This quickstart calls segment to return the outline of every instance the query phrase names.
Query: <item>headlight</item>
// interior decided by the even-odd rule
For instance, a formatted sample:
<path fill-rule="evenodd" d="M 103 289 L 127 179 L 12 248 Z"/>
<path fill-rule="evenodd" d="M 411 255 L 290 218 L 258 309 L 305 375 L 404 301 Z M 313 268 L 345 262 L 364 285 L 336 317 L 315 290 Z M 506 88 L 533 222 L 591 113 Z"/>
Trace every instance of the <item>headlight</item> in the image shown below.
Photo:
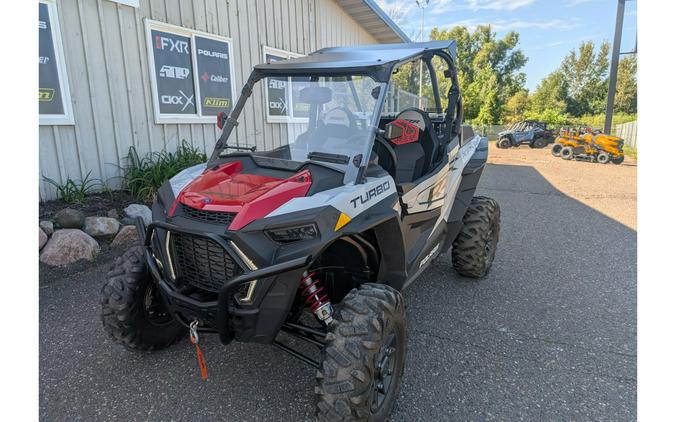
<path fill-rule="evenodd" d="M 274 241 L 280 243 L 287 243 L 316 238 L 319 236 L 319 231 L 315 224 L 307 224 L 309 225 L 266 230 L 267 236 Z"/>

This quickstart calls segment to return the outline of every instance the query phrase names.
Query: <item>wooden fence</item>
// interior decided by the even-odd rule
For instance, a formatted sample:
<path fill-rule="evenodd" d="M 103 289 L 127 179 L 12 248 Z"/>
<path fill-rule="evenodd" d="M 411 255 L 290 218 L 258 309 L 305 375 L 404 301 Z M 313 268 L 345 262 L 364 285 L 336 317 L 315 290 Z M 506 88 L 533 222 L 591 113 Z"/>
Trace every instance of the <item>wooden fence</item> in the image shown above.
<path fill-rule="evenodd" d="M 614 134 L 619 137 L 623 138 L 626 146 L 629 146 L 633 148 L 637 148 L 637 121 L 620 124 L 615 126 Z"/>

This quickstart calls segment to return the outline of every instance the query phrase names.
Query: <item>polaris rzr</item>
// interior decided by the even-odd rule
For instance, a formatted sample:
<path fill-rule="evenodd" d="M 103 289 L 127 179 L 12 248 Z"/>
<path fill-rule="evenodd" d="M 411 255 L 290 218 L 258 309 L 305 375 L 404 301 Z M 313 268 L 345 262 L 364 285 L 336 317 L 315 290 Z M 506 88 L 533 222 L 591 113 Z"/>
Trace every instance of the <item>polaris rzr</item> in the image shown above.
<path fill-rule="evenodd" d="M 506 130 L 498 133 L 497 148 L 504 148 L 517 147 L 526 143 L 531 148 L 543 148 L 553 141 L 555 137 L 552 131 L 548 129 L 546 123 L 530 120 L 518 122 L 513 124 Z"/>
<path fill-rule="evenodd" d="M 386 420 L 400 388 L 406 353 L 407 332 L 403 291 L 438 257 L 451 249 L 452 265 L 460 275 L 472 278 L 485 277 L 493 261 L 499 236 L 500 210 L 494 199 L 473 196 L 487 158 L 488 142 L 462 123 L 462 106 L 455 65 L 456 47 L 452 40 L 422 43 L 394 44 L 322 49 L 305 57 L 255 66 L 230 114 L 217 117 L 222 132 L 207 163 L 184 170 L 162 186 L 152 207 L 153 221 L 147 227 L 137 219 L 142 246 L 133 247 L 115 262 L 102 289 L 102 321 L 111 338 L 133 350 L 164 349 L 185 335 L 198 346 L 199 336 L 213 332 L 225 344 L 235 341 L 271 344 L 317 369 L 318 420 Z M 284 98 L 293 119 L 268 131 L 262 115 L 256 123 L 239 118 L 253 93 L 257 101 Z M 317 355 L 288 346 L 288 335 L 318 347 Z M 417 97 L 420 78 L 413 75 L 421 60 L 428 75 L 423 79 L 425 98 Z M 447 78 L 450 88 L 441 101 L 438 78 Z M 260 110 L 252 107 L 242 114 L 252 120 Z M 197 349 L 202 376 L 207 376 L 202 353 Z"/>

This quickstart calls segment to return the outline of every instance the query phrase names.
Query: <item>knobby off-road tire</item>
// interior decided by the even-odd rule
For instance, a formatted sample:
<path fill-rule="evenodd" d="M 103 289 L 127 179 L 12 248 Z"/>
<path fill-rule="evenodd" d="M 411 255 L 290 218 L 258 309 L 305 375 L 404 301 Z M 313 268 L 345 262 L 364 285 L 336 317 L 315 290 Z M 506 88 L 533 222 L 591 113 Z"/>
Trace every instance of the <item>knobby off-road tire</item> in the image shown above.
<path fill-rule="evenodd" d="M 501 137 L 497 142 L 497 144 L 498 148 L 505 149 L 509 148 L 513 145 L 512 144 L 511 140 L 507 137 Z"/>
<path fill-rule="evenodd" d="M 403 298 L 399 292 L 387 285 L 367 283 L 347 294 L 339 306 L 335 320 L 327 336 L 327 345 L 324 350 L 322 367 L 317 372 L 317 420 L 322 421 L 385 421 L 392 410 L 400 385 L 403 372 L 407 337 L 405 312 Z M 378 391 L 378 384 L 383 392 Z"/>
<path fill-rule="evenodd" d="M 452 244 L 452 261 L 454 269 L 461 275 L 472 278 L 481 278 L 488 274 L 494 258 L 499 237 L 500 223 L 500 208 L 498 203 L 491 198 L 476 196 L 472 200 L 463 218 L 463 227 Z"/>
<path fill-rule="evenodd" d="M 562 148 L 563 150 L 563 145 L 559 143 L 554 143 L 551 149 L 551 154 L 555 157 L 560 157 L 561 153 Z"/>
<path fill-rule="evenodd" d="M 561 149 L 560 153 L 560 157 L 565 160 L 571 160 L 573 157 L 573 149 L 570 147 L 565 147 Z"/>
<path fill-rule="evenodd" d="M 156 286 L 147 268 L 141 246 L 136 246 L 117 258 L 106 275 L 106 281 L 102 289 L 100 302 L 102 306 L 101 316 L 104 328 L 115 342 L 120 343 L 130 350 L 148 350 L 161 349 L 169 346 L 185 335 L 186 329 L 167 312 Z"/>
<path fill-rule="evenodd" d="M 533 145 L 534 148 L 543 148 L 547 145 L 547 141 L 541 138 L 539 138 L 534 140 Z"/>

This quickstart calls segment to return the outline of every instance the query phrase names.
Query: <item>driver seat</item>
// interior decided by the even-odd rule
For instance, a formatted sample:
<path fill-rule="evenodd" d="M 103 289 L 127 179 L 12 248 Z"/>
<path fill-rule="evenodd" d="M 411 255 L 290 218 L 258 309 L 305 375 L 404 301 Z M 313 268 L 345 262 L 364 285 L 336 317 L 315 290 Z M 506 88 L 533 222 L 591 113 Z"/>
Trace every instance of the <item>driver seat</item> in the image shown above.
<path fill-rule="evenodd" d="M 431 171 L 435 162 L 440 149 L 440 142 L 433 128 L 432 123 L 427 113 L 417 108 L 409 108 L 400 112 L 395 118 L 398 119 L 406 120 L 419 128 L 419 143 L 424 151 L 424 159 L 422 164 L 420 176 L 424 175 Z"/>

